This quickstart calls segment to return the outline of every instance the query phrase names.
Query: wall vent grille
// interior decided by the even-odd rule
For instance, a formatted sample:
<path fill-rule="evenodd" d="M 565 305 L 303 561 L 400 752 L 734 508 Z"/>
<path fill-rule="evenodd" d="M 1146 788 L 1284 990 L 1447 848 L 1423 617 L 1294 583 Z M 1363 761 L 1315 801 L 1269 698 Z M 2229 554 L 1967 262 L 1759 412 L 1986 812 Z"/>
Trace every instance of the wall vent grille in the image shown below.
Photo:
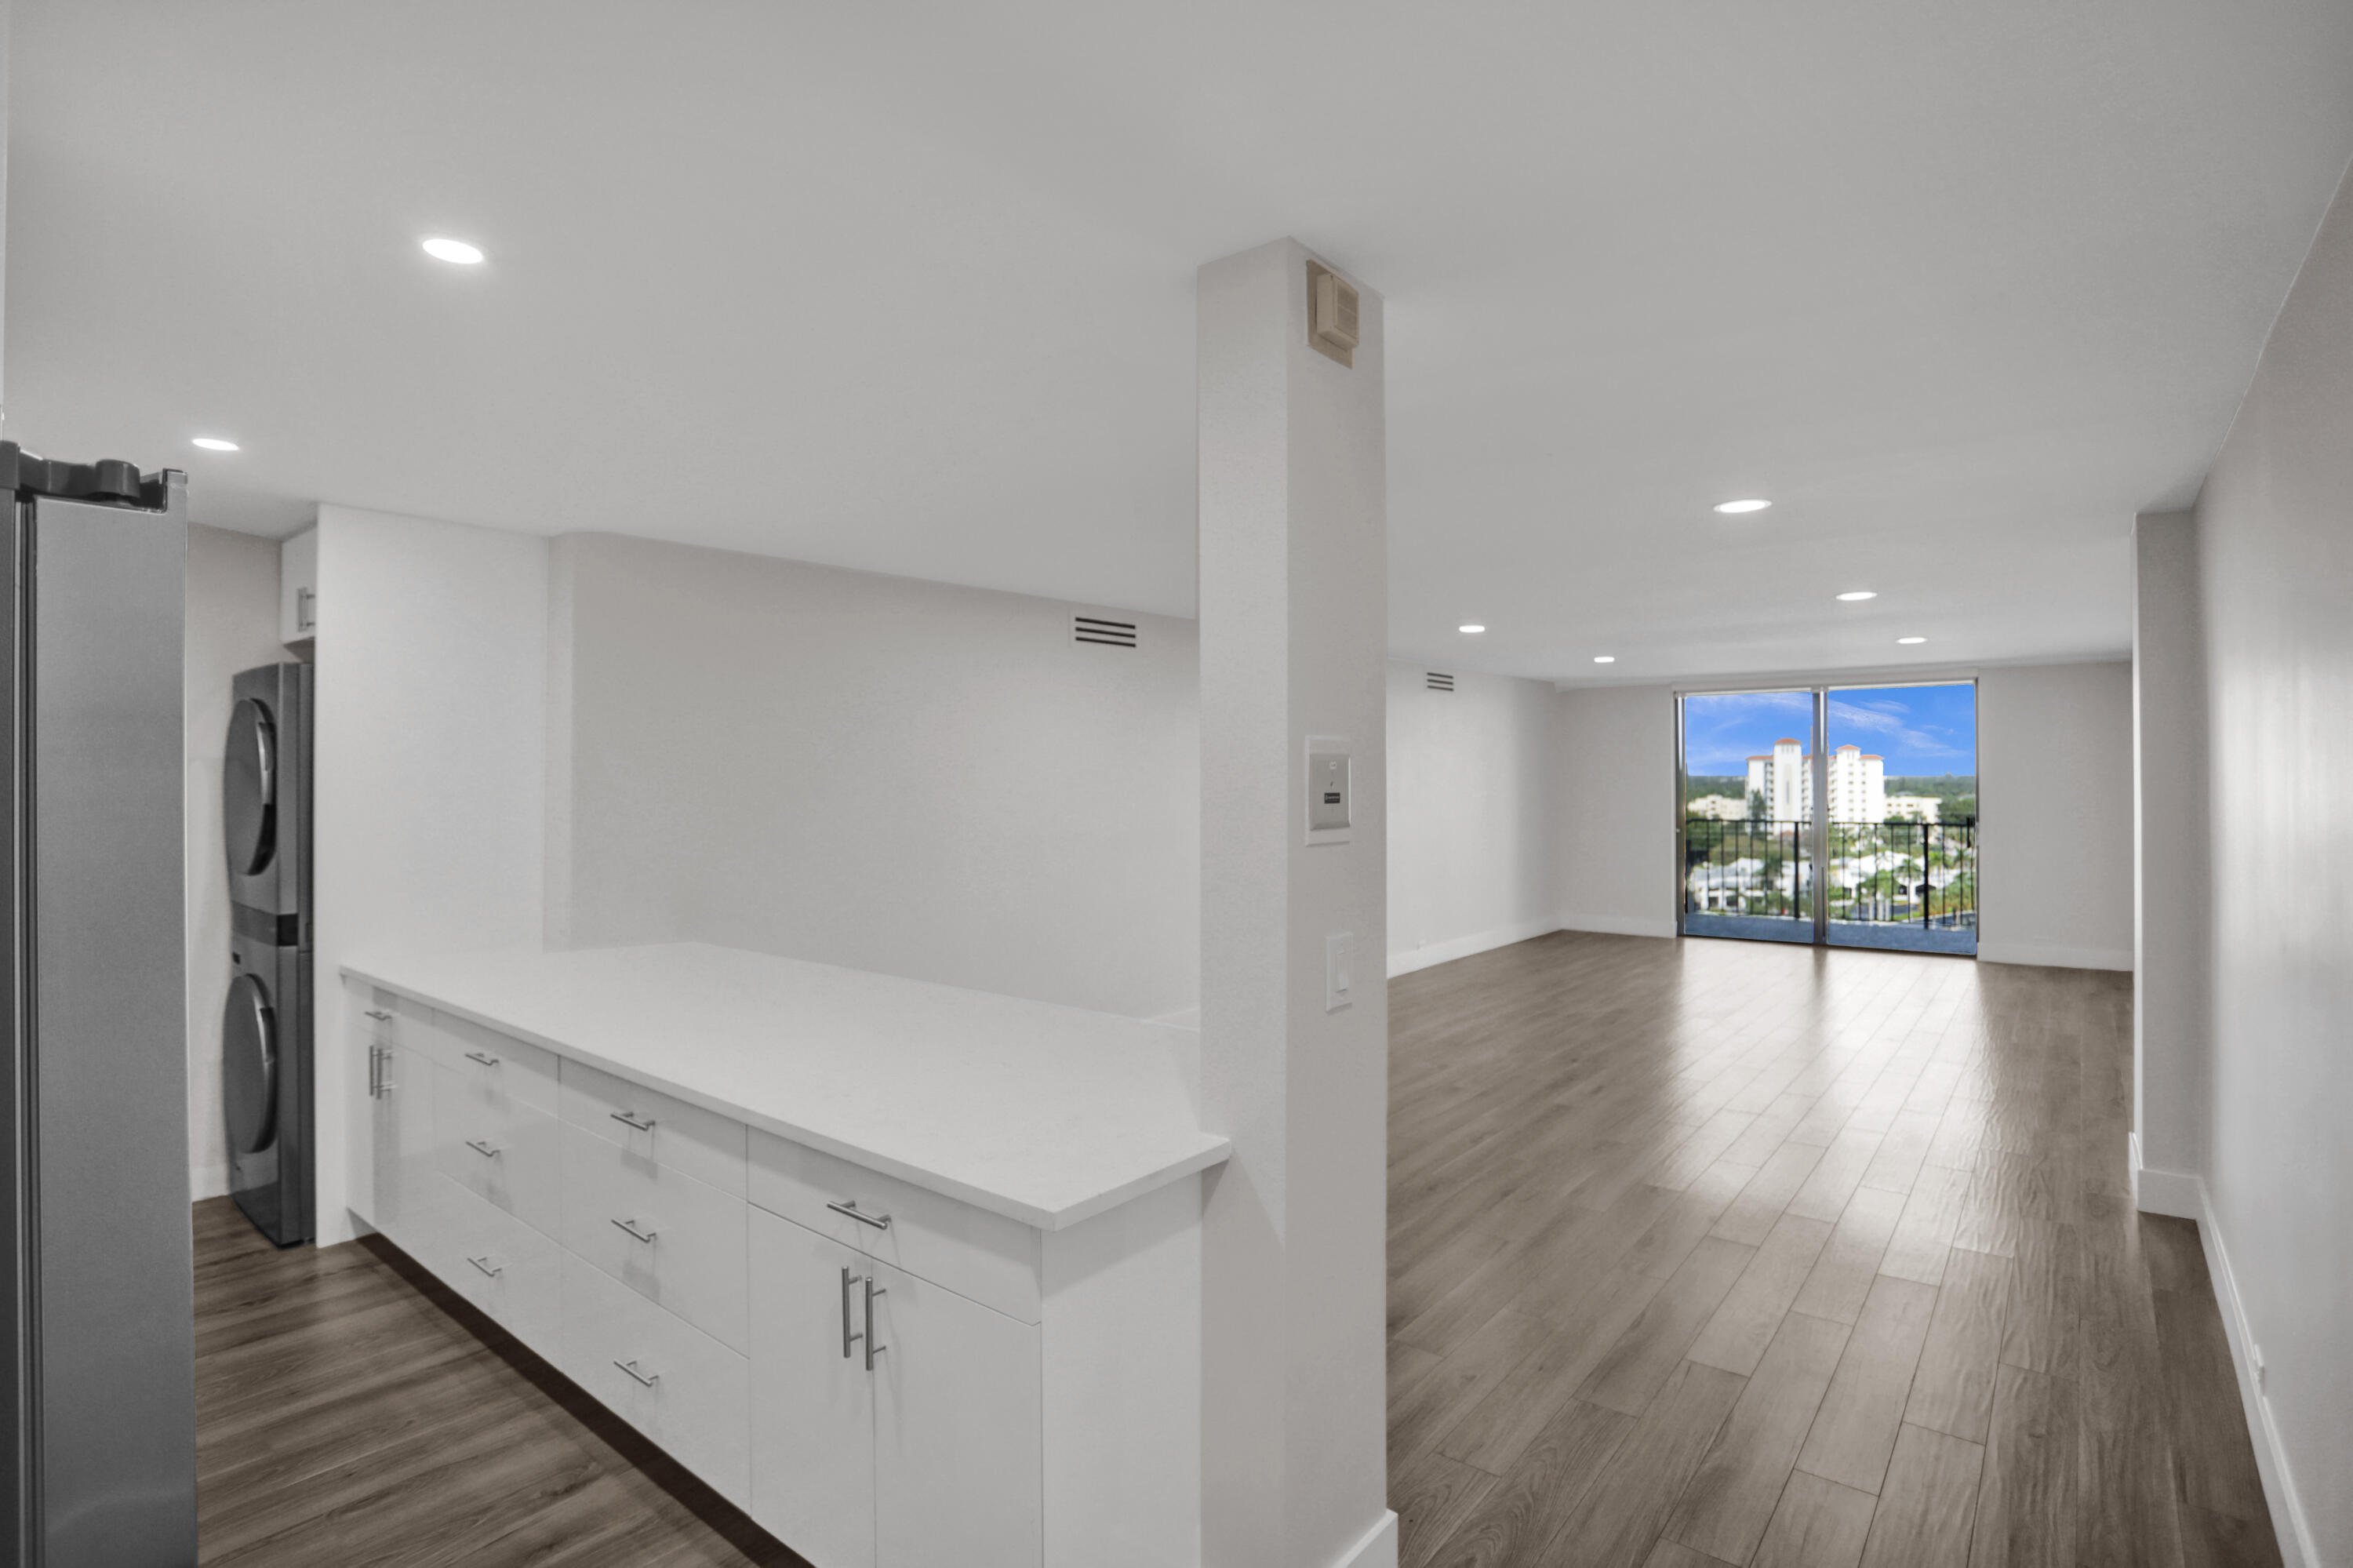
<path fill-rule="evenodd" d="M 1137 624 L 1081 615 L 1073 617 L 1073 636 L 1075 641 L 1131 649 L 1138 646 Z"/>
<path fill-rule="evenodd" d="M 1455 690 L 1455 676 L 1451 673 L 1427 672 L 1427 685 L 1430 690 L 1451 693 Z"/>

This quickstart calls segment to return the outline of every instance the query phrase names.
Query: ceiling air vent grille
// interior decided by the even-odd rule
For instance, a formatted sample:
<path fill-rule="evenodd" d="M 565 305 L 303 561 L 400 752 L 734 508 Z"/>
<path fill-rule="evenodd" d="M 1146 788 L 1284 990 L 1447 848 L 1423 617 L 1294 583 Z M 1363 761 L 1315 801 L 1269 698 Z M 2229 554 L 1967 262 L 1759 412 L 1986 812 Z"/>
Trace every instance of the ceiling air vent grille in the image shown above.
<path fill-rule="evenodd" d="M 1131 649 L 1138 646 L 1138 631 L 1136 623 L 1108 620 L 1080 615 L 1073 618 L 1073 634 L 1075 641 Z"/>
<path fill-rule="evenodd" d="M 1429 690 L 1451 693 L 1455 690 L 1455 676 L 1451 673 L 1427 672 L 1427 685 Z"/>

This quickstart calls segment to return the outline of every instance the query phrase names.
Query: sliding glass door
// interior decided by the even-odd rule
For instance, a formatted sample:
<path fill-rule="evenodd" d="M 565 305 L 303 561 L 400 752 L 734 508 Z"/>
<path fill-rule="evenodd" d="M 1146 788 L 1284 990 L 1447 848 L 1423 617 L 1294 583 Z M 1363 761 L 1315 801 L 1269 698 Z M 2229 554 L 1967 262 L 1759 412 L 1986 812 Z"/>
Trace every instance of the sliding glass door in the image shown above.
<path fill-rule="evenodd" d="M 1686 934 L 1968 954 L 1977 950 L 1976 727 L 1973 682 L 1688 694 L 1679 703 L 1681 928 Z"/>
<path fill-rule="evenodd" d="M 1817 940 L 1811 758 L 1817 753 L 1818 694 L 1810 689 L 1688 694 L 1681 699 L 1683 898 L 1683 933 L 1811 943 Z"/>

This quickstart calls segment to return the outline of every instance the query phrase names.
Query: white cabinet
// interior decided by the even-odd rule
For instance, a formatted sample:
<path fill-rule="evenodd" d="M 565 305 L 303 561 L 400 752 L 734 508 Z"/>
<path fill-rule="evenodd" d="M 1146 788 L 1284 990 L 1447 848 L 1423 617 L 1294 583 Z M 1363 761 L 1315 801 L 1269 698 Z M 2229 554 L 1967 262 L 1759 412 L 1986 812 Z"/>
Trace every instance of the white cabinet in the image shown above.
<path fill-rule="evenodd" d="M 390 996 L 355 992 L 361 1060 L 355 1065 L 366 1091 L 366 1166 L 354 1205 L 363 1217 L 406 1246 L 435 1212 L 430 1179 L 434 1162 L 434 1064 L 427 1055 L 404 1043 Z"/>
<path fill-rule="evenodd" d="M 1038 1568 L 1042 1557 L 1040 1330 L 773 1214 L 754 1212 L 752 1229 L 753 1515 L 819 1568 Z"/>
<path fill-rule="evenodd" d="M 1200 1181 L 1187 1176 L 1062 1230 L 1047 1231 L 579 1062 L 543 1031 L 526 1043 L 410 996 L 357 985 L 348 993 L 364 1100 L 353 1113 L 355 1207 L 393 1242 L 820 1568 L 1199 1568 Z"/>
<path fill-rule="evenodd" d="M 744 1348 L 746 1304 L 746 1205 L 744 1201 L 662 1165 L 636 1156 L 572 1124 L 563 1126 L 562 1240 L 565 1247 L 629 1287 L 739 1351 Z"/>
<path fill-rule="evenodd" d="M 751 1393 L 751 1511 L 755 1520 L 819 1568 L 874 1568 L 875 1553 L 874 1402 L 863 1347 L 864 1283 L 870 1266 L 863 1254 L 756 1209 L 750 1214 Z"/>
<path fill-rule="evenodd" d="M 562 1254 L 562 1371 L 740 1507 L 748 1500 L 748 1392 L 745 1359 L 566 1251 Z"/>
<path fill-rule="evenodd" d="M 523 1104 L 494 1104 L 456 1070 L 436 1065 L 435 1121 L 441 1170 L 455 1182 L 547 1235 L 560 1234 L 564 1180 L 561 1171 L 557 1125 L 554 1117 Z"/>
<path fill-rule="evenodd" d="M 315 639 L 318 621 L 318 529 L 314 526 L 281 543 L 280 614 L 281 641 L 290 644 Z"/>
<path fill-rule="evenodd" d="M 499 1208 L 469 1194 L 448 1190 L 448 1183 L 437 1175 L 442 1211 L 428 1226 L 427 1245 L 436 1255 L 424 1260 L 458 1292 L 526 1343 L 544 1350 L 560 1342 L 561 1251 L 556 1243 Z"/>
<path fill-rule="evenodd" d="M 880 1348 L 873 1381 L 876 1568 L 921 1568 L 950 1563 L 960 1568 L 1039 1568 L 1042 1553 L 1040 1330 L 890 1265 L 871 1264 L 879 1287 L 870 1331 Z"/>

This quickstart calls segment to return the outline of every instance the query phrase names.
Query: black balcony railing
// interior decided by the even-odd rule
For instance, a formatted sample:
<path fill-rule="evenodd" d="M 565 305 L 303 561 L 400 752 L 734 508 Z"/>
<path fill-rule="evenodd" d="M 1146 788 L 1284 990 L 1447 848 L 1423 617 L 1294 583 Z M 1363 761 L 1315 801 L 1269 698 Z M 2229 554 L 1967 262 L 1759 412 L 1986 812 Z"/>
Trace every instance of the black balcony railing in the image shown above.
<path fill-rule="evenodd" d="M 1826 833 L 1828 916 L 1834 923 L 1917 926 L 1933 929 L 1974 928 L 1977 922 L 1976 827 L 1974 822 L 1832 822 Z M 1688 912 L 1811 920 L 1814 875 L 1811 825 L 1801 821 L 1687 819 L 1685 824 L 1684 908 Z"/>

